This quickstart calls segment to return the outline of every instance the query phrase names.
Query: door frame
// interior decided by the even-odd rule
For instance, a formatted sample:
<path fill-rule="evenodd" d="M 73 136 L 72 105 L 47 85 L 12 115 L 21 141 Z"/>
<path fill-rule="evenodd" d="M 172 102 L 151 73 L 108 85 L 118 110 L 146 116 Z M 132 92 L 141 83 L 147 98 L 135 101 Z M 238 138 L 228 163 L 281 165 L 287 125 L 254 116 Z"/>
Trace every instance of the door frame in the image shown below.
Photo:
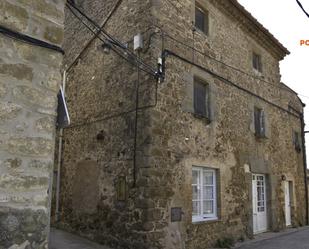
<path fill-rule="evenodd" d="M 252 202 L 251 200 L 252 206 L 252 230 L 253 234 L 257 234 L 262 233 L 267 231 L 269 226 L 268 212 L 267 193 L 268 188 L 267 185 L 267 176 L 266 174 L 256 173 L 252 173 L 251 177 L 252 197 Z M 263 197 L 264 203 L 264 211 L 262 216 L 258 217 L 258 204 L 257 181 L 257 177 L 259 177 L 260 176 L 264 177 L 263 178 L 263 185 L 264 189 L 263 193 L 264 199 Z M 263 217 L 263 221 L 265 224 L 265 229 L 263 229 L 259 230 L 258 227 L 258 223 L 257 223 L 260 217 Z"/>
<path fill-rule="evenodd" d="M 292 189 L 292 181 L 287 180 L 285 181 L 284 182 L 284 205 L 285 217 L 285 221 L 286 227 L 292 226 L 292 207 L 293 199 L 292 201 L 293 195 L 294 194 L 290 192 L 294 191 Z M 288 198 L 289 203 L 287 203 L 287 196 Z M 287 212 L 288 210 L 286 209 L 289 209 L 289 212 Z"/>

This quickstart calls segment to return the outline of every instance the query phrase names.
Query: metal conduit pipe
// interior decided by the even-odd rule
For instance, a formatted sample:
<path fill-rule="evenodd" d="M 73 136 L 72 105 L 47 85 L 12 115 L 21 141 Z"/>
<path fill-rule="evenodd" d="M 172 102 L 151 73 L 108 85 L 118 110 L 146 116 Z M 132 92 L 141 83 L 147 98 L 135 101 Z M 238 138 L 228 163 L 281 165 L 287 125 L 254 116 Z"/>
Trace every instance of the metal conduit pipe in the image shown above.
<path fill-rule="evenodd" d="M 60 193 L 61 169 L 62 152 L 63 138 L 63 128 L 60 128 L 59 133 L 58 155 L 57 162 L 57 173 L 56 192 L 56 207 L 55 209 L 56 221 L 57 223 L 60 219 L 59 203 L 60 199 Z M 65 96 L 66 80 L 66 71 L 64 71 L 63 74 L 63 83 L 62 85 L 63 93 Z"/>

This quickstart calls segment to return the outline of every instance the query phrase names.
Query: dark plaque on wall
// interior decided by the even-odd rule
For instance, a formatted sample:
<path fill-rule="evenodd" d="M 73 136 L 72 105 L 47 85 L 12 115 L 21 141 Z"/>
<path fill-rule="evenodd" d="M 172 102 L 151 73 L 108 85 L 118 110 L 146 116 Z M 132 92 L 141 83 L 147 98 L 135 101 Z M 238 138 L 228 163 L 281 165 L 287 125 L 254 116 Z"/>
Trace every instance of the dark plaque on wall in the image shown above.
<path fill-rule="evenodd" d="M 175 208 L 171 208 L 171 222 L 178 222 L 182 221 L 182 214 L 183 216 L 182 208 L 178 207 L 173 207 Z"/>

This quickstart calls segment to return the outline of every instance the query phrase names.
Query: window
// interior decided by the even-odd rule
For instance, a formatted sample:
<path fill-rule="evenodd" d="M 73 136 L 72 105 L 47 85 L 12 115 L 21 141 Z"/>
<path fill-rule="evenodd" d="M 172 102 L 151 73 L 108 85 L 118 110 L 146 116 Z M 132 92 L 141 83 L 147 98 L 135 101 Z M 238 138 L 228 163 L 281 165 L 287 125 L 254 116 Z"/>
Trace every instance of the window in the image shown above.
<path fill-rule="evenodd" d="M 262 71 L 262 65 L 261 56 L 258 54 L 253 52 L 252 62 L 253 64 L 253 68 L 256 70 L 261 73 Z"/>
<path fill-rule="evenodd" d="M 213 220 L 217 219 L 217 198 L 216 175 L 216 170 L 200 167 L 193 167 L 192 172 L 192 214 L 192 221 L 195 222 L 202 221 Z"/>
<path fill-rule="evenodd" d="M 301 152 L 301 144 L 300 140 L 301 142 L 300 136 L 298 132 L 294 131 L 293 134 L 293 143 L 296 151 L 299 153 Z"/>
<path fill-rule="evenodd" d="M 201 80 L 196 78 L 194 80 L 194 113 L 199 116 L 202 117 L 209 119 L 210 119 L 210 115 L 209 92 L 209 85 Z"/>
<path fill-rule="evenodd" d="M 258 137 L 265 137 L 266 133 L 265 122 L 265 114 L 263 110 L 259 108 L 255 107 L 254 112 L 255 131 L 255 135 Z"/>
<path fill-rule="evenodd" d="M 200 30 L 207 35 L 208 35 L 209 29 L 209 18 L 208 11 L 206 11 L 201 7 L 197 4 L 195 6 L 195 27 Z"/>

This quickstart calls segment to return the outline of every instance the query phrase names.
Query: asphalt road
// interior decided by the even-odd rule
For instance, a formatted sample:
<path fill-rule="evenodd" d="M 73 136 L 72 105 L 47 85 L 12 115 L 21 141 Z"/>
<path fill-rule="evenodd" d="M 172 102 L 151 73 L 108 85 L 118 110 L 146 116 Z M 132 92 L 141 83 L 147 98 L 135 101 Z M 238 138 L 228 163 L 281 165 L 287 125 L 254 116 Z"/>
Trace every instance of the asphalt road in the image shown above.
<path fill-rule="evenodd" d="M 239 247 L 236 248 L 239 249 L 309 249 L 309 228 L 305 228 L 298 231 L 293 232 L 279 235 L 272 238 L 270 238 L 258 241 L 253 241 L 243 245 Z"/>
<path fill-rule="evenodd" d="M 257 240 L 251 240 L 237 246 L 236 249 L 309 249 L 309 227 L 305 227 L 300 229 L 293 229 L 280 233 L 267 233 L 257 236 Z M 59 230 L 52 228 L 50 236 L 50 243 L 49 248 L 52 249 L 110 249 L 110 248 L 103 246 L 69 233 Z"/>
<path fill-rule="evenodd" d="M 88 240 L 69 233 L 59 230 L 52 228 L 51 229 L 49 247 L 49 249 L 110 249 L 110 248 L 97 244 Z"/>

